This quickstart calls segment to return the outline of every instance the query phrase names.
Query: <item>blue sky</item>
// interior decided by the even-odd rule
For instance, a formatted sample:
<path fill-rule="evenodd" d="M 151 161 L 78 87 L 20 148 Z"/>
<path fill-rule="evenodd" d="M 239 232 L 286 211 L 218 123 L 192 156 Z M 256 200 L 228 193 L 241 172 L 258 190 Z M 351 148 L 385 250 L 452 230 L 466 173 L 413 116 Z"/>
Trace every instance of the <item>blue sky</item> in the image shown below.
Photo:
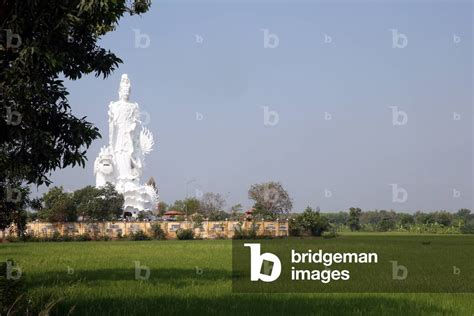
<path fill-rule="evenodd" d="M 91 76 L 67 84 L 73 111 L 77 116 L 85 116 L 99 127 L 104 138 L 95 142 L 88 152 L 89 162 L 84 170 L 79 168 L 60 170 L 51 174 L 54 184 L 73 190 L 95 182 L 92 166 L 100 147 L 107 143 L 107 108 L 110 101 L 116 100 L 120 75 L 127 72 L 132 82 L 132 98 L 151 119 L 147 127 L 155 134 L 155 150 L 146 157 L 145 181 L 150 175 L 156 179 L 162 200 L 169 203 L 186 195 L 186 180 L 197 179 L 188 186 L 188 195 L 209 191 L 221 193 L 227 200 L 227 208 L 236 203 L 251 206 L 246 194 L 251 184 L 271 180 L 280 181 L 294 199 L 295 211 L 300 211 L 307 205 L 318 206 L 324 211 L 336 211 L 359 205 L 362 209 L 433 210 L 472 207 L 472 28 L 472 2 L 404 2 L 230 1 L 226 3 L 155 1 L 150 12 L 140 17 L 124 17 L 116 31 L 105 36 L 100 44 L 116 53 L 124 62 L 114 74 L 105 80 Z M 265 31 L 278 37 L 278 47 L 264 48 Z M 396 107 L 398 122 L 403 122 L 404 112 L 408 118 L 407 125 L 392 125 L 392 107 Z M 398 35 L 397 46 L 405 46 L 403 35 L 409 40 L 404 48 L 393 47 L 393 32 Z M 270 113 L 270 125 L 265 125 L 264 112 Z M 394 201 L 393 188 L 399 192 L 399 202 Z M 146 37 L 134 37 L 137 32 Z M 403 190 L 408 194 L 405 202 Z"/>

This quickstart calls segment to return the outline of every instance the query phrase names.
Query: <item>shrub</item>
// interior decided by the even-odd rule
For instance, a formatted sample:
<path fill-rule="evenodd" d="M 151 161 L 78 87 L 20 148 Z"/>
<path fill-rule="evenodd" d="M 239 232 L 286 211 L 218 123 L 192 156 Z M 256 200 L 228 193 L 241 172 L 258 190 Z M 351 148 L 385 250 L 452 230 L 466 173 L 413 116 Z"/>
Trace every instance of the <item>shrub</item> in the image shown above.
<path fill-rule="evenodd" d="M 6 237 L 5 239 L 9 242 L 15 242 L 19 241 L 19 238 L 18 237 L 11 234 L 7 236 Z"/>
<path fill-rule="evenodd" d="M 59 240 L 60 241 L 72 241 L 76 240 L 73 238 L 75 237 L 67 234 L 62 236 L 61 237 Z"/>
<path fill-rule="evenodd" d="M 80 235 L 79 235 L 75 237 L 75 240 L 78 241 L 90 241 L 92 240 L 91 236 L 87 233 L 85 233 Z"/>
<path fill-rule="evenodd" d="M 149 240 L 152 239 L 141 230 L 140 230 L 134 233 L 133 232 L 129 235 L 129 239 L 135 241 Z"/>
<path fill-rule="evenodd" d="M 203 227 L 203 223 L 204 219 L 202 215 L 201 214 L 197 214 L 192 217 L 193 223 L 193 228 L 201 228 Z"/>
<path fill-rule="evenodd" d="M 339 235 L 337 233 L 333 228 L 332 230 L 326 231 L 321 234 L 321 235 L 324 239 L 328 239 L 335 238 Z"/>
<path fill-rule="evenodd" d="M 234 234 L 233 239 L 256 239 L 257 237 L 257 228 L 255 224 L 253 223 L 251 227 L 248 229 L 244 229 L 242 224 L 237 225 L 234 229 Z"/>
<path fill-rule="evenodd" d="M 192 229 L 181 229 L 181 228 L 176 231 L 176 235 L 179 240 L 190 240 L 194 239 L 194 233 Z"/>
<path fill-rule="evenodd" d="M 377 227 L 377 231 L 381 232 L 385 232 L 390 231 L 394 229 L 396 225 L 395 221 L 391 218 L 387 217 L 385 217 L 378 223 Z"/>
<path fill-rule="evenodd" d="M 216 237 L 213 239 L 218 239 L 220 240 L 227 239 L 227 235 L 223 233 L 219 232 L 217 234 L 216 232 Z"/>
<path fill-rule="evenodd" d="M 159 223 L 156 223 L 151 226 L 152 234 L 153 238 L 158 240 L 162 240 L 166 239 L 166 235 L 165 231 L 164 231 Z"/>
<path fill-rule="evenodd" d="M 110 241 L 111 239 L 111 237 L 109 235 L 105 234 L 104 234 L 100 236 L 95 240 L 106 241 Z"/>
<path fill-rule="evenodd" d="M 291 223 L 293 229 L 293 233 L 297 232 L 296 229 L 300 231 L 297 233 L 308 233 L 313 236 L 320 236 L 323 232 L 328 230 L 330 227 L 329 223 L 326 217 L 320 215 L 320 211 L 315 211 L 311 208 L 307 207 L 305 211 L 301 214 L 296 217 L 294 223 Z"/>
<path fill-rule="evenodd" d="M 464 224 L 461 228 L 461 233 L 466 234 L 474 234 L 474 220 L 471 220 Z"/>
<path fill-rule="evenodd" d="M 301 222 L 294 219 L 294 218 L 289 221 L 289 232 L 290 236 L 301 236 L 304 231 L 304 229 L 301 224 Z"/>
<path fill-rule="evenodd" d="M 351 231 L 356 231 L 360 230 L 361 226 L 360 225 L 360 219 L 362 212 L 360 208 L 351 207 L 349 210 L 349 216 L 348 221 L 347 223 Z"/>
<path fill-rule="evenodd" d="M 25 233 L 27 234 L 23 234 L 23 236 L 21 238 L 22 241 L 27 242 L 37 242 L 41 240 L 38 237 L 31 233 Z"/>
<path fill-rule="evenodd" d="M 57 231 L 55 231 L 49 239 L 51 241 L 62 241 L 62 237 L 60 233 Z"/>

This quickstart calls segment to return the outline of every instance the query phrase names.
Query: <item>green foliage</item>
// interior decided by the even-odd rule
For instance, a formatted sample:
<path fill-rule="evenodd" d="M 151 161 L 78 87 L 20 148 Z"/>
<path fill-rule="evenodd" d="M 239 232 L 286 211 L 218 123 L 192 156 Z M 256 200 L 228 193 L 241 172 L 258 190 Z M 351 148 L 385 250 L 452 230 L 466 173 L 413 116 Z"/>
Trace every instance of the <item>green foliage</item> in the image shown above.
<path fill-rule="evenodd" d="M 104 221 L 117 219 L 122 213 L 122 208 L 124 199 L 123 195 L 119 194 L 111 184 L 107 183 L 103 188 L 96 188 L 91 186 L 87 186 L 72 193 L 64 192 L 63 187 L 54 187 L 44 194 L 41 200 L 43 205 L 38 207 L 37 217 L 43 221 L 54 222 L 67 222 L 76 221 L 80 215 L 82 220 L 95 221 Z"/>
<path fill-rule="evenodd" d="M 193 228 L 201 228 L 203 227 L 203 223 L 204 219 L 202 215 L 200 214 L 195 214 L 192 218 L 193 224 Z"/>
<path fill-rule="evenodd" d="M 390 231 L 394 229 L 396 224 L 394 220 L 393 219 L 389 217 L 384 217 L 377 226 L 377 231 L 385 232 Z"/>
<path fill-rule="evenodd" d="M 198 199 L 194 198 L 187 198 L 183 200 L 176 200 L 173 204 L 168 207 L 168 210 L 179 211 L 189 215 L 200 212 L 200 202 Z"/>
<path fill-rule="evenodd" d="M 231 220 L 237 220 L 240 216 L 241 215 L 243 210 L 243 207 L 240 203 L 232 206 L 230 211 L 231 213 Z"/>
<path fill-rule="evenodd" d="M 176 200 L 173 204 L 168 207 L 168 210 L 178 211 L 181 212 L 185 212 L 186 206 L 185 207 L 185 202 L 182 200 Z"/>
<path fill-rule="evenodd" d="M 275 219 L 279 216 L 288 214 L 293 209 L 293 203 L 288 193 L 279 182 L 266 182 L 268 183 L 255 184 L 251 186 L 248 192 L 248 198 L 255 201 L 254 208 L 264 216 L 271 216 L 272 219 Z"/>
<path fill-rule="evenodd" d="M 168 205 L 168 204 L 163 201 L 160 201 L 158 204 L 158 214 L 159 216 L 163 216 L 164 214 L 167 210 L 169 206 Z"/>
<path fill-rule="evenodd" d="M 302 222 L 298 217 L 293 217 L 289 222 L 289 235 L 292 236 L 296 236 L 294 237 L 300 236 L 305 232 L 305 228 L 303 227 Z"/>
<path fill-rule="evenodd" d="M 85 166 L 86 152 L 92 141 L 100 136 L 97 128 L 83 118 L 73 116 L 67 99 L 68 93 L 60 77 L 75 80 L 80 78 L 85 74 L 93 73 L 97 76 L 107 77 L 122 61 L 110 51 L 98 45 L 99 39 L 108 32 L 114 30 L 122 16 L 126 13 L 134 14 L 146 12 L 150 4 L 145 1 L 133 1 L 131 8 L 128 1 L 120 0 L 107 4 L 100 0 L 84 1 L 79 0 L 61 1 L 17 1 L 5 1 L 0 6 L 2 31 L 7 29 L 22 41 L 8 47 L 3 36 L 0 45 L 8 51 L 2 55 L 2 67 L 0 67 L 0 82 L 7 105 L 22 117 L 18 125 L 9 124 L 3 119 L 0 123 L 0 170 L 10 170 L 10 176 L 38 184 L 50 183 L 47 177 L 48 172 L 57 168 L 79 165 Z"/>
<path fill-rule="evenodd" d="M 418 211 L 414 214 L 416 224 L 434 224 L 436 221 L 435 215 L 431 213 L 425 213 Z"/>
<path fill-rule="evenodd" d="M 218 211 L 216 212 L 212 212 L 208 217 L 209 221 L 223 221 L 229 218 L 230 216 L 230 214 L 224 211 Z"/>
<path fill-rule="evenodd" d="M 322 216 L 319 211 L 315 211 L 310 207 L 308 206 L 303 213 L 296 216 L 294 220 L 290 221 L 290 234 L 293 234 L 293 236 L 298 236 L 304 234 L 309 234 L 313 236 L 320 236 L 323 232 L 328 230 L 330 227 L 329 223 L 326 217 Z"/>
<path fill-rule="evenodd" d="M 88 233 L 84 233 L 84 234 L 79 235 L 75 237 L 76 241 L 91 241 L 92 239 L 92 238 Z"/>
<path fill-rule="evenodd" d="M 243 227 L 242 223 L 240 223 L 234 227 L 234 232 L 233 239 L 257 239 L 257 227 L 255 223 L 251 223 L 253 224 L 247 229 L 243 228 Z"/>
<path fill-rule="evenodd" d="M 22 235 L 21 241 L 26 242 L 37 242 L 41 240 L 36 236 L 33 234 L 27 234 L 29 233 Z"/>
<path fill-rule="evenodd" d="M 352 207 L 349 210 L 349 214 L 348 225 L 351 230 L 352 231 L 356 231 L 360 230 L 360 216 L 362 212 L 360 208 L 356 208 Z"/>
<path fill-rule="evenodd" d="M 44 221 L 55 222 L 69 222 L 77 220 L 76 207 L 73 199 L 73 195 L 64 191 L 62 187 L 54 187 L 44 194 L 43 199 L 44 206 L 38 213 L 38 217 Z"/>
<path fill-rule="evenodd" d="M 401 214 L 400 219 L 400 224 L 403 228 L 407 228 L 412 225 L 415 224 L 415 220 L 413 216 L 409 214 Z"/>
<path fill-rule="evenodd" d="M 137 216 L 137 218 L 139 221 L 143 221 L 146 217 L 146 213 L 145 215 L 144 212 L 140 212 Z"/>
<path fill-rule="evenodd" d="M 59 232 L 55 232 L 50 236 L 37 236 L 30 234 L 25 235 L 22 239 L 16 239 L 13 241 L 35 242 L 62 242 L 83 241 L 90 241 L 94 239 L 87 233 L 82 234 L 74 236 L 66 234 L 62 236 Z M 108 236 L 100 236 L 96 239 L 99 240 L 106 241 L 110 239 Z"/>
<path fill-rule="evenodd" d="M 203 195 L 199 201 L 199 213 L 211 221 L 220 221 L 230 217 L 229 214 L 223 211 L 223 207 L 225 206 L 225 200 L 220 193 L 216 193 L 208 192 L 203 194 Z"/>
<path fill-rule="evenodd" d="M 55 306 L 50 315 L 67 315 L 72 306 L 77 305 L 72 315 L 102 315 L 102 311 L 109 315 L 281 315 L 285 313 L 293 315 L 365 315 L 369 316 L 434 315 L 472 315 L 474 304 L 471 294 L 434 293 L 401 295 L 379 293 L 371 295 L 356 293 L 312 293 L 296 295 L 292 293 L 253 293 L 249 295 L 235 295 L 232 291 L 232 241 L 224 240 L 183 242 L 178 240 L 171 240 L 166 242 L 150 242 L 143 246 L 131 241 L 116 242 L 113 246 L 114 259 L 111 260 L 111 244 L 106 242 L 95 242 L 85 245 L 81 243 L 43 244 L 24 243 L 15 246 L 15 260 L 29 264 L 24 266 L 28 282 L 32 287 L 31 299 L 35 306 L 48 301 L 50 296 L 59 297 L 67 296 Z M 374 247 L 367 247 L 365 242 L 357 242 L 357 238 L 350 236 L 328 240 L 337 251 L 344 250 L 359 252 L 378 251 L 379 247 L 394 244 L 395 236 L 366 236 L 369 246 L 373 242 Z M 147 283 L 134 281 L 133 260 L 150 268 L 151 276 Z M 317 240 L 299 240 L 301 250 L 316 249 Z M 441 243 L 433 243 L 445 250 L 454 243 L 451 237 L 441 238 Z M 8 258 L 13 248 L 2 245 L 0 249 L 0 258 Z M 68 262 L 74 263 L 75 275 L 68 275 L 66 271 Z M 471 243 L 467 237 L 456 236 L 458 245 Z M 464 255 L 465 260 L 456 265 L 473 265 L 469 255 Z M 401 258 L 405 255 L 403 247 L 392 247 Z M 421 241 L 432 239 L 422 236 L 411 244 L 421 245 Z M 351 265 L 351 277 L 358 269 L 359 265 Z M 440 257 L 442 263 L 449 263 L 450 258 Z M 262 245 L 262 253 L 273 250 Z M 200 304 L 193 304 L 189 302 L 211 302 Z M 202 274 L 195 273 L 202 268 Z M 14 316 L 24 316 L 22 312 Z"/>
<path fill-rule="evenodd" d="M 346 224 L 347 223 L 348 223 L 349 218 L 349 214 L 346 212 L 344 212 L 340 211 L 342 212 L 332 213 L 321 213 L 321 215 L 326 217 L 330 223 L 331 223 L 338 227 Z"/>
<path fill-rule="evenodd" d="M 55 231 L 50 238 L 50 241 L 61 241 L 63 240 L 61 234 L 59 232 Z"/>
<path fill-rule="evenodd" d="M 27 218 L 26 208 L 31 205 L 33 200 L 29 199 L 30 189 L 26 186 L 22 185 L 17 182 L 9 182 L 3 187 L 0 178 L 0 230 L 4 230 L 12 224 L 16 226 L 19 238 L 24 234 Z"/>
<path fill-rule="evenodd" d="M 141 230 L 140 230 L 136 232 L 133 232 L 130 234 L 128 236 L 129 239 L 135 241 L 151 240 L 151 238 Z"/>
<path fill-rule="evenodd" d="M 473 215 L 471 214 L 471 210 L 463 208 L 461 210 L 460 208 L 456 214 L 457 217 L 465 221 L 469 220 Z"/>
<path fill-rule="evenodd" d="M 255 220 L 260 220 L 260 221 L 264 220 L 271 221 L 276 219 L 276 215 L 272 213 L 272 211 L 263 207 L 260 203 L 256 203 L 253 207 L 252 218 Z"/>
<path fill-rule="evenodd" d="M 150 4 L 148 0 L 139 0 L 131 1 L 121 0 L 109 2 L 100 0 L 38 1 L 10 0 L 0 2 L 0 23 L 1 27 L 0 46 L 0 108 L 10 114 L 0 121 L 0 186 L 0 226 L 10 222 L 9 214 L 20 208 L 9 200 L 7 190 L 2 190 L 10 186 L 20 189 L 24 188 L 23 183 L 50 184 L 49 174 L 56 169 L 79 165 L 85 167 L 87 150 L 94 140 L 100 137 L 99 130 L 84 118 L 74 116 L 67 98 L 69 94 L 62 79 L 71 80 L 79 79 L 86 74 L 107 77 L 122 61 L 110 51 L 99 46 L 99 41 L 106 33 L 115 29 L 121 17 L 125 14 L 139 14 L 147 11 Z M 68 214 L 62 214 L 55 220 L 64 221 Z M 6 42 L 13 37 L 15 42 Z M 50 214 L 53 218 L 59 214 Z"/>
<path fill-rule="evenodd" d="M 194 239 L 194 231 L 191 229 L 183 229 L 181 228 L 176 231 L 176 235 L 179 240 L 190 240 Z"/>
<path fill-rule="evenodd" d="M 436 222 L 443 226 L 450 226 L 453 220 L 453 215 L 451 214 L 446 211 L 439 211 L 441 212 L 436 212 L 435 216 Z"/>
<path fill-rule="evenodd" d="M 461 232 L 464 234 L 474 234 L 474 219 L 470 220 L 469 220 L 461 226 Z"/>
<path fill-rule="evenodd" d="M 153 238 L 159 240 L 165 240 L 166 238 L 166 234 L 159 223 L 155 223 L 151 226 L 152 234 Z"/>
<path fill-rule="evenodd" d="M 323 232 L 321 235 L 324 239 L 329 239 L 336 238 L 338 236 L 337 232 L 333 229 L 331 229 L 331 230 Z"/>
<path fill-rule="evenodd" d="M 431 223 L 429 224 L 416 224 L 411 226 L 406 229 L 399 229 L 396 231 L 403 232 L 422 234 L 424 233 L 433 234 L 460 234 L 461 232 L 460 227 L 450 226 L 446 227 L 437 223 Z"/>
<path fill-rule="evenodd" d="M 124 200 L 123 195 L 117 192 L 112 184 L 108 183 L 103 187 L 97 188 L 89 186 L 74 192 L 74 201 L 77 208 L 77 215 L 84 216 L 84 219 L 90 221 L 105 221 L 117 219 L 123 213 L 123 204 Z"/>

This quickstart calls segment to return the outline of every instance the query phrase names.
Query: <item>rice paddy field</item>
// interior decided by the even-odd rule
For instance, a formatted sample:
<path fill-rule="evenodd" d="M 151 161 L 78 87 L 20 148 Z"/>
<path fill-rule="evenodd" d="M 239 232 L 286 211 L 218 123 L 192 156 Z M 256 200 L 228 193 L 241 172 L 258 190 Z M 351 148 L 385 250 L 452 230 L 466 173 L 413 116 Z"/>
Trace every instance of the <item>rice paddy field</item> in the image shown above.
<path fill-rule="evenodd" d="M 12 258 L 20 268 L 31 304 L 40 310 L 52 302 L 51 315 L 155 315 L 365 315 L 474 315 L 474 293 L 446 293 L 235 293 L 232 286 L 232 240 L 193 240 L 189 241 L 169 240 L 165 241 L 112 241 L 20 243 L 0 243 L 0 262 Z M 339 243 L 346 246 L 357 245 L 354 235 L 345 235 L 332 240 L 312 239 L 316 243 Z M 422 236 L 423 241 L 432 238 L 456 238 L 457 243 L 474 244 L 474 236 Z M 391 237 L 394 242 L 401 236 L 379 235 L 366 235 L 375 243 L 386 244 Z"/>

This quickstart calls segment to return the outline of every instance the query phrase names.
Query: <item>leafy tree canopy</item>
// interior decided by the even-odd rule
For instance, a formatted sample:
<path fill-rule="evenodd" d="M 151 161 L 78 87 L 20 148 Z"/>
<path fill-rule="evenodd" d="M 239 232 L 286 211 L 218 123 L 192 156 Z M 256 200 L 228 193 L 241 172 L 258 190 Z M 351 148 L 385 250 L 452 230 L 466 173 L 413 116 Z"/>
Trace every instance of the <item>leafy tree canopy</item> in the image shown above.
<path fill-rule="evenodd" d="M 21 206 L 8 204 L 7 186 L 20 187 L 24 183 L 50 184 L 49 173 L 58 168 L 85 164 L 87 147 L 100 136 L 98 129 L 84 117 L 80 118 L 73 115 L 67 99 L 68 93 L 61 78 L 76 80 L 87 74 L 106 77 L 122 62 L 115 54 L 98 45 L 98 41 L 104 34 L 115 29 L 120 18 L 125 14 L 139 14 L 147 11 L 150 4 L 147 0 L 124 1 L 92 0 L 1 0 L 0 4 L 0 110 L 4 119 L 0 119 L 0 188 L 0 219 L 4 219 Z"/>
<path fill-rule="evenodd" d="M 292 200 L 286 190 L 282 186 L 279 182 L 268 182 L 266 183 L 256 184 L 252 185 L 248 192 L 248 197 L 255 202 L 254 208 L 256 209 L 258 213 L 266 214 L 270 214 L 274 217 L 278 215 L 283 215 L 288 214 L 291 210 L 293 206 Z"/>

